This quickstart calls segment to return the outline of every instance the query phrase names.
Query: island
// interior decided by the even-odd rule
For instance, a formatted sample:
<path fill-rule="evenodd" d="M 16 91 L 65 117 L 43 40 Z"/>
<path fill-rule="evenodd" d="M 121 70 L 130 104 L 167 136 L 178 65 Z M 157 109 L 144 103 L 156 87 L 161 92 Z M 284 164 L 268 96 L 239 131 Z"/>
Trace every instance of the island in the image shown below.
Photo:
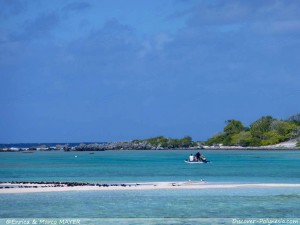
<path fill-rule="evenodd" d="M 295 114 L 297 115 L 290 116 L 287 120 L 277 119 L 270 116 L 263 116 L 257 120 L 252 123 L 249 127 L 244 126 L 242 122 L 238 120 L 234 119 L 227 120 L 223 132 L 221 132 L 208 139 L 205 143 L 206 146 L 218 146 L 220 147 L 225 146 L 230 147 L 263 148 L 275 148 L 279 147 L 292 148 L 300 148 L 300 114 Z"/>
<path fill-rule="evenodd" d="M 55 144 L 27 144 L 24 146 L 21 144 L 0 144 L 0 152 L 15 152 L 32 153 L 36 151 L 57 151 L 61 150 L 66 151 L 94 151 L 117 150 L 195 150 L 200 149 L 213 150 L 217 149 L 232 150 L 253 150 L 284 149 L 300 149 L 300 113 L 291 116 L 285 120 L 274 118 L 271 116 L 263 116 L 252 123 L 251 123 L 249 127 L 245 126 L 240 120 L 234 119 L 227 120 L 223 131 L 214 135 L 206 141 L 194 141 L 191 136 L 186 136 L 182 138 L 170 138 L 161 136 L 145 139 L 139 139 L 128 141 L 112 142 L 90 143 L 67 144 L 61 143 Z"/>

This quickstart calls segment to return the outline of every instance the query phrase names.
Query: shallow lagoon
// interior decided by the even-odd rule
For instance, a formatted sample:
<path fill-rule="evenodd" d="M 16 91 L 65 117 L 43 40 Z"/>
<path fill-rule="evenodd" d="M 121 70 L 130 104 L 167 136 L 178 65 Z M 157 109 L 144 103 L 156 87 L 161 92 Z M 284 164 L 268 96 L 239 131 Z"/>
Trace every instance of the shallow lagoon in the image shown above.
<path fill-rule="evenodd" d="M 213 163 L 192 165 L 183 162 L 187 156 L 196 151 L 106 151 L 93 154 L 86 152 L 37 152 L 32 154 L 12 153 L 1 153 L 0 164 L 0 181 L 24 180 L 33 181 L 73 181 L 104 182 L 133 182 L 205 180 L 209 182 L 228 183 L 237 182 L 270 183 L 300 183 L 300 151 L 201 151 Z M 146 223 L 161 224 L 154 219 L 166 217 L 169 222 L 173 218 L 215 218 L 217 224 L 218 218 L 251 217 L 275 218 L 280 217 L 291 218 L 300 217 L 300 188 L 238 188 L 234 189 L 171 190 L 119 191 L 83 191 L 46 193 L 0 194 L 0 217 L 39 218 L 64 217 L 83 218 L 147 218 Z M 195 221 L 185 222 L 174 219 L 173 224 L 180 223 L 194 224 Z M 131 224 L 141 224 L 141 220 L 130 221 Z M 111 221 L 112 225 L 121 220 Z M 105 224 L 109 224 L 109 221 L 105 220 Z M 125 220 L 124 225 L 129 222 Z"/>
<path fill-rule="evenodd" d="M 37 152 L 32 154 L 14 153 L 0 153 L 0 181 L 19 181 L 23 180 L 34 181 L 77 181 L 100 182 L 136 182 L 159 181 L 177 181 L 198 180 L 203 179 L 209 182 L 255 182 L 296 183 L 300 183 L 300 151 L 201 151 L 213 163 L 192 165 L 184 163 L 184 159 L 186 159 L 190 153 L 196 153 L 196 151 L 182 150 L 184 151 L 113 151 L 97 152 L 93 155 L 88 152 Z"/>
<path fill-rule="evenodd" d="M 0 217 L 44 217 L 49 218 L 53 217 L 106 218 L 199 218 L 222 217 L 220 218 L 244 217 L 286 217 L 300 217 L 299 209 L 300 195 L 299 188 L 273 188 L 268 190 L 262 189 L 233 189 L 187 190 L 123 191 L 97 191 L 46 193 L 14 194 L 8 195 L 6 194 L 0 195 L 1 208 Z"/>

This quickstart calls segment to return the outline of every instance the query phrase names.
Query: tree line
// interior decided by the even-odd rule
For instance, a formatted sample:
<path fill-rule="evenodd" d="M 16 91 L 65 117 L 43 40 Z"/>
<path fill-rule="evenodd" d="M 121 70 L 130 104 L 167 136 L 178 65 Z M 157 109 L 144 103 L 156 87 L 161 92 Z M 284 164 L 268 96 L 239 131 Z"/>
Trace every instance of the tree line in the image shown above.
<path fill-rule="evenodd" d="M 156 137 L 147 139 L 139 140 L 134 140 L 131 142 L 135 143 L 139 143 L 146 142 L 152 145 L 153 146 L 157 146 L 161 147 L 165 149 L 166 149 L 187 148 L 197 146 L 197 143 L 193 141 L 191 137 L 190 136 L 186 136 L 182 138 L 177 139 L 171 138 L 167 138 L 163 136 L 160 136 Z"/>
<path fill-rule="evenodd" d="M 281 142 L 286 141 L 291 139 L 295 139 L 300 137 L 300 114 L 297 114 L 290 117 L 286 120 L 277 119 L 270 116 L 264 116 L 255 121 L 248 127 L 244 126 L 242 122 L 238 120 L 232 119 L 226 121 L 226 125 L 223 130 L 223 132 L 217 134 L 207 140 L 205 144 L 210 146 L 214 145 L 221 144 L 228 146 L 241 146 L 245 147 L 250 146 L 263 146 L 277 144 Z M 298 147 L 300 147 L 300 140 L 297 144 Z"/>

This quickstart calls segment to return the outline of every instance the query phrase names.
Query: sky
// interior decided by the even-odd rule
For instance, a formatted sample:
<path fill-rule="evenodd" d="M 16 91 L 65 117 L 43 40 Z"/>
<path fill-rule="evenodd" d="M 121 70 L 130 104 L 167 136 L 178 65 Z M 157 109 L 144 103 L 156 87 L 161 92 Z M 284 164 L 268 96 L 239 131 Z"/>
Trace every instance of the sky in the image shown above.
<path fill-rule="evenodd" d="M 249 1 L 235 0 L 126 0 L 88 0 L 45 1 L 23 0 L 0 0 L 0 143 L 53 142 L 90 142 L 132 140 L 163 135 L 167 137 L 178 138 L 189 135 L 195 140 L 204 140 L 221 131 L 227 119 L 239 119 L 247 126 L 264 115 L 270 115 L 277 118 L 283 119 L 300 112 L 300 0 L 253 0 Z"/>

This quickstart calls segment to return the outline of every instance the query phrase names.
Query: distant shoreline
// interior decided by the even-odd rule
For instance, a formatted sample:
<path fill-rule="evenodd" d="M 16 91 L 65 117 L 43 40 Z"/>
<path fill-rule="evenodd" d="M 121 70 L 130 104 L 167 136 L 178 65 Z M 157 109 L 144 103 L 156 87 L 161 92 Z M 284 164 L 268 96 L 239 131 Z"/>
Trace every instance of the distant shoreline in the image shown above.
<path fill-rule="evenodd" d="M 67 152 L 65 153 L 72 152 L 93 152 L 114 151 L 204 151 L 255 151 L 300 151 L 300 148 L 290 148 L 286 147 L 282 148 L 278 147 L 277 148 L 271 147 L 234 147 L 228 146 L 230 147 L 221 147 L 223 148 L 215 147 L 211 147 L 198 149 L 192 148 L 183 148 L 165 149 L 161 149 L 157 150 L 153 149 L 116 149 L 96 150 L 68 150 L 66 151 L 58 149 L 59 150 L 30 150 L 26 149 L 18 150 L 9 150 L 11 149 L 6 150 L 0 149 L 0 153 L 6 152 L 7 153 L 25 153 L 46 152 Z"/>
<path fill-rule="evenodd" d="M 0 144 L 0 152 L 18 152 L 31 153 L 37 151 L 88 151 L 127 150 L 193 150 L 260 150 L 300 150 L 300 147 L 297 147 L 298 140 L 296 139 L 283 142 L 274 145 L 260 146 L 249 146 L 245 147 L 241 146 L 223 146 L 222 144 L 208 145 L 210 146 L 205 145 L 201 142 L 196 141 L 192 141 L 191 137 L 187 137 L 180 139 L 167 139 L 163 137 L 157 137 L 157 138 L 141 140 L 126 141 L 116 142 L 105 142 L 93 143 L 89 142 L 81 143 L 27 143 L 5 144 Z"/>
<path fill-rule="evenodd" d="M 26 153 L 45 152 L 64 152 L 68 153 L 75 152 L 88 152 L 92 153 L 94 152 L 113 151 L 267 151 L 300 151 L 300 148 L 215 148 L 211 147 L 213 148 L 193 149 L 186 148 L 182 149 L 162 149 L 158 150 L 140 149 L 126 149 L 118 150 L 114 149 L 100 150 L 85 150 L 87 151 L 75 150 L 66 151 L 60 150 L 12 150 L 0 150 L 0 154 L 3 153 Z"/>

